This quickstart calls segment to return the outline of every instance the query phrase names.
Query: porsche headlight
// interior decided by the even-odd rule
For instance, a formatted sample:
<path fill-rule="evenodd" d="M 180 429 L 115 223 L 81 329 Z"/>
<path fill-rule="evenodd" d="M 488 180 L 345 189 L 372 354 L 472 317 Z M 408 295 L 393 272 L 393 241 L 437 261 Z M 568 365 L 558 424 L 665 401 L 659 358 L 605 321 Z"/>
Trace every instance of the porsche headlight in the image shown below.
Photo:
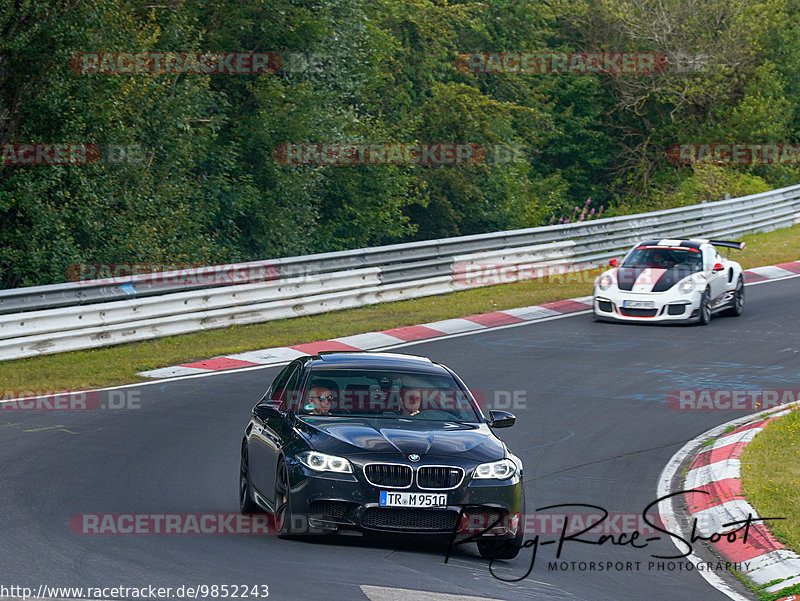
<path fill-rule="evenodd" d="M 297 459 L 305 466 L 315 471 L 322 472 L 349 473 L 353 473 L 352 465 L 347 459 L 314 451 L 307 451 L 297 455 Z"/>
<path fill-rule="evenodd" d="M 598 282 L 598 286 L 601 290 L 605 291 L 613 285 L 613 280 L 610 275 L 603 275 Z"/>
<path fill-rule="evenodd" d="M 516 464 L 509 459 L 503 459 L 498 461 L 479 465 L 475 470 L 473 477 L 475 479 L 494 479 L 505 480 L 510 478 L 517 472 Z"/>
<path fill-rule="evenodd" d="M 690 278 L 683 281 L 679 286 L 679 291 L 683 294 L 689 294 L 695 289 L 696 285 L 693 279 Z"/>

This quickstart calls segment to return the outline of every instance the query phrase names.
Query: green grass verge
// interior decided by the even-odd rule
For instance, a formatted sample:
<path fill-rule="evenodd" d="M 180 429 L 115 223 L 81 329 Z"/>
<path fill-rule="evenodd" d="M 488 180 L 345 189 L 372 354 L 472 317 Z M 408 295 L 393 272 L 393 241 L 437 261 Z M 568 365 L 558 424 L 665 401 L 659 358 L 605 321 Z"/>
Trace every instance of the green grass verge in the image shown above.
<path fill-rule="evenodd" d="M 781 582 L 780 580 L 769 583 L 759 587 L 754 586 L 747 576 L 732 568 L 731 573 L 746 586 L 755 592 L 759 601 L 779 601 L 791 596 L 800 594 L 800 584 L 795 584 L 776 593 L 772 593 L 766 592 L 766 588 L 774 584 Z"/>
<path fill-rule="evenodd" d="M 784 517 L 787 519 L 770 522 L 769 527 L 779 540 L 796 551 L 800 551 L 800 410 L 795 409 L 787 415 L 772 422 L 748 444 L 741 458 L 741 467 L 743 490 L 748 500 L 762 516 Z"/>
<path fill-rule="evenodd" d="M 787 597 L 791 597 L 793 595 L 800 595 L 800 584 L 796 584 L 792 586 L 784 589 L 778 593 L 772 593 L 762 592 L 756 589 L 759 601 L 778 601 Z"/>
<path fill-rule="evenodd" d="M 785 517 L 788 519 L 770 522 L 769 526 L 773 534 L 782 542 L 796 551 L 800 550 L 800 411 L 796 409 L 787 415 L 771 423 L 748 444 L 741 458 L 742 486 L 747 499 L 761 516 Z M 793 594 L 800 595 L 800 582 L 793 578 L 794 585 L 777 593 L 768 593 L 758 588 L 754 588 L 761 601 L 774 601 Z"/>
<path fill-rule="evenodd" d="M 23 389 L 71 390 L 109 386 L 140 381 L 137 372 L 251 350 L 308 342 L 468 315 L 532 305 L 592 294 L 593 273 L 584 277 L 572 276 L 485 287 L 412 300 L 381 304 L 311 316 L 188 334 L 92 350 L 71 352 L 11 361 L 0 362 L 0 391 Z M 746 268 L 800 259 L 800 225 L 775 232 L 745 236 L 747 247 L 743 252 L 730 252 Z"/>

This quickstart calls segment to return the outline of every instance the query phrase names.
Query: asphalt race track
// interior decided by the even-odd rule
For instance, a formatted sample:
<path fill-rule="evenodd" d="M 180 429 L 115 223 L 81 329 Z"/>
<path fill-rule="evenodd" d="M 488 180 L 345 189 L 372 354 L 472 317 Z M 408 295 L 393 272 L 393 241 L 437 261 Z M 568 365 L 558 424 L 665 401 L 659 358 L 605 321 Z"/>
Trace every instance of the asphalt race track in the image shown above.
<path fill-rule="evenodd" d="M 70 516 L 86 513 L 236 513 L 239 445 L 251 408 L 279 368 L 270 368 L 139 386 L 142 409 L 113 411 L 0 411 L 0 554 L 0 583 L 28 586 L 172 586 L 208 584 L 268 584 L 271 599 L 415 599 L 381 587 L 503 599 L 711 601 L 726 599 L 697 573 L 647 568 L 652 554 L 676 555 L 676 546 L 665 537 L 644 549 L 567 544 L 560 560 L 641 562 L 639 571 L 551 571 L 546 564 L 555 558 L 555 545 L 542 548 L 530 576 L 513 584 L 494 579 L 472 544 L 457 548 L 447 565 L 443 561 L 446 544 L 424 538 L 374 540 L 355 537 L 318 537 L 308 541 L 253 535 L 80 535 L 69 530 Z M 551 504 L 578 503 L 599 505 L 614 513 L 639 514 L 655 497 L 658 476 L 670 457 L 690 438 L 744 413 L 725 411 L 677 411 L 666 407 L 667 392 L 678 389 L 723 388 L 800 389 L 800 277 L 748 287 L 745 313 L 739 318 L 715 317 L 709 327 L 671 327 L 596 323 L 589 314 L 405 346 L 401 352 L 424 355 L 452 367 L 471 387 L 493 397 L 495 391 L 526 391 L 516 408 L 517 426 L 498 432 L 524 462 L 528 511 Z M 497 573 L 509 579 L 526 573 L 532 554 L 524 549 L 516 561 L 496 564 Z"/>

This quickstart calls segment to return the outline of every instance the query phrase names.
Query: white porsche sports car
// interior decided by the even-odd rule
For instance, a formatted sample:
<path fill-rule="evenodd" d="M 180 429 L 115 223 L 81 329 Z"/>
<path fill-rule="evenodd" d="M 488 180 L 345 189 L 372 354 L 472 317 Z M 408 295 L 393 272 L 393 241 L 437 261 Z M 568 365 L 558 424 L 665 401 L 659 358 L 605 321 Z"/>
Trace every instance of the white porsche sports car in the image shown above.
<path fill-rule="evenodd" d="M 619 264 L 615 258 L 610 262 L 612 268 L 599 276 L 594 282 L 593 303 L 595 319 L 604 320 L 659 322 L 698 322 L 704 325 L 709 323 L 713 314 L 721 312 L 735 316 L 742 314 L 744 303 L 744 281 L 741 264 L 721 256 L 716 247 L 744 249 L 744 242 L 692 239 L 684 240 L 664 239 L 639 242 L 634 246 Z"/>

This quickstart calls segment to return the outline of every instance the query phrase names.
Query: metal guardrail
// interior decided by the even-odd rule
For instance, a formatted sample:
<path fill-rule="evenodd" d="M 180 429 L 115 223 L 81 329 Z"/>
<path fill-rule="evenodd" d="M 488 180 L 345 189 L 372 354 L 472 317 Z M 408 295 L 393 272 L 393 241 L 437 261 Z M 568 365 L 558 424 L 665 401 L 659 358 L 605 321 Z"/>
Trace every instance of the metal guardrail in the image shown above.
<path fill-rule="evenodd" d="M 600 264 L 645 238 L 732 237 L 745 233 L 770 231 L 800 223 L 800 185 L 749 196 L 662 211 L 559 225 L 433 240 L 387 246 L 163 273 L 5 290 L 0 290 L 0 360 L 97 347 L 234 325 L 241 325 L 449 292 L 467 287 L 459 273 L 481 263 L 498 263 L 510 268 Z"/>

